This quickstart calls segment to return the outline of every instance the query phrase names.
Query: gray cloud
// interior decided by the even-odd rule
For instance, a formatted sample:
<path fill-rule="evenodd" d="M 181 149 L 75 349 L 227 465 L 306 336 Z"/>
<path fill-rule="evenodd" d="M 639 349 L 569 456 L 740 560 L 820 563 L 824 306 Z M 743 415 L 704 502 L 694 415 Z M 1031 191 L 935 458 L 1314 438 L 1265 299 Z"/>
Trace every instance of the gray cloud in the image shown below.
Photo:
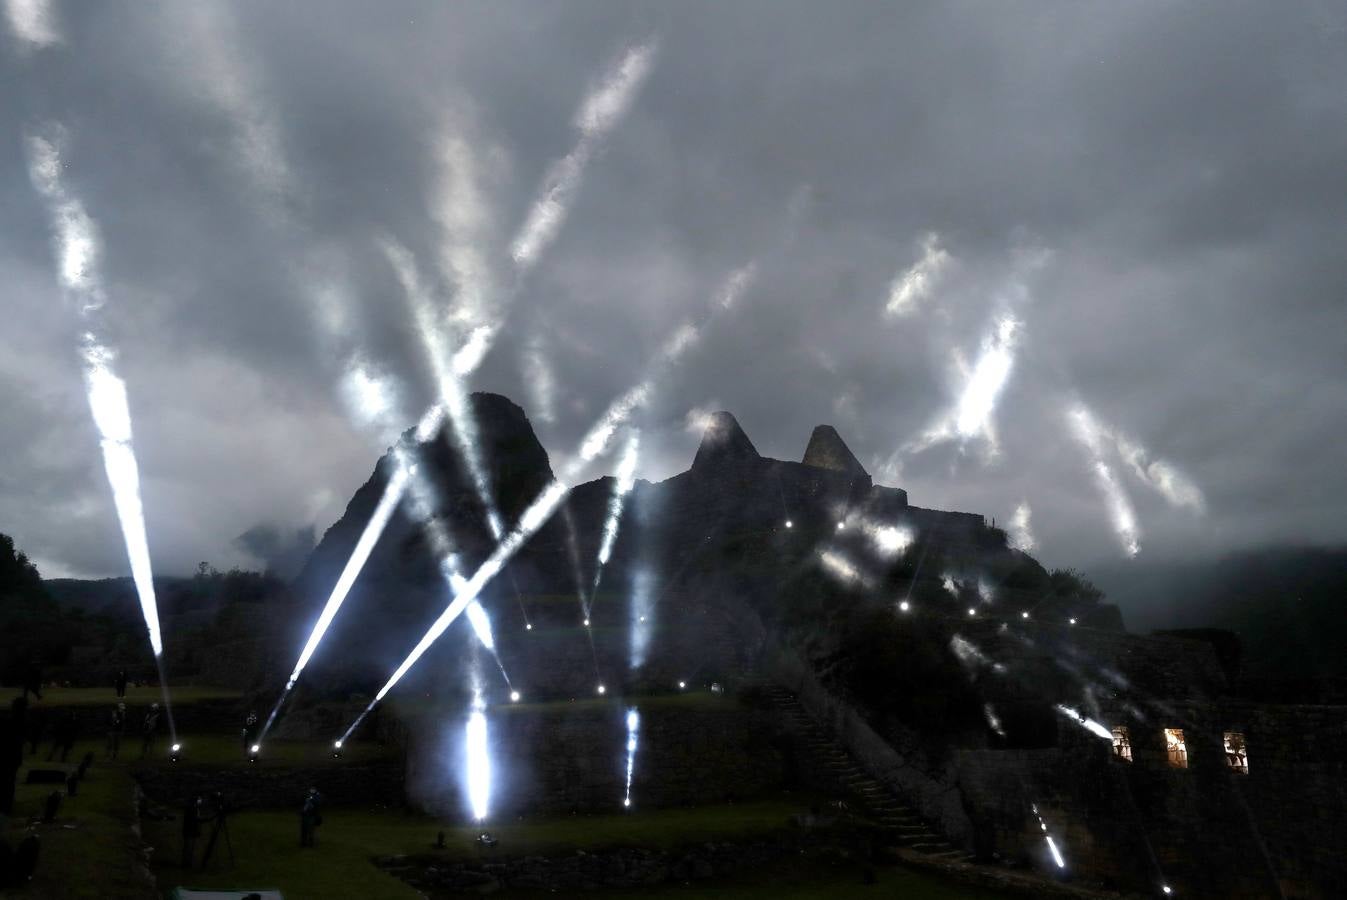
<path fill-rule="evenodd" d="M 66 175 L 103 234 L 109 329 L 130 394 L 152 554 L 163 572 L 255 562 L 233 539 L 262 521 L 281 533 L 331 523 L 382 449 L 381 439 L 347 418 L 301 271 L 342 286 L 366 353 L 402 380 L 409 417 L 435 394 L 400 288 L 377 243 L 385 235 L 407 246 L 428 278 L 441 269 L 440 140 L 452 127 L 478 150 L 492 228 L 480 254 L 503 279 L 514 234 L 551 165 L 575 147 L 575 107 L 626 47 L 655 40 L 660 50 L 627 115 L 589 162 L 565 222 L 525 281 L 504 331 L 471 385 L 531 402 L 524 377 L 545 351 L 554 417 L 533 419 L 549 450 L 569 455 L 593 420 L 733 269 L 757 259 L 755 285 L 661 384 L 643 424 L 642 477 L 659 478 L 687 467 L 698 439 L 684 428 L 688 410 L 712 403 L 733 410 L 764 454 L 798 459 L 813 425 L 830 420 L 877 476 L 885 462 L 916 504 L 983 512 L 1004 522 L 1027 500 L 1041 558 L 1081 566 L 1119 552 L 1086 457 L 1063 424 L 1063 408 L 1076 400 L 1194 481 L 1206 497 L 1206 514 L 1171 506 L 1120 466 L 1143 533 L 1141 554 L 1208 552 L 1280 540 L 1347 540 L 1347 485 L 1339 471 L 1347 405 L 1347 212 L 1340 201 L 1347 150 L 1347 24 L 1338 4 L 1280 8 L 1221 4 L 814 4 L 747 1 L 685 4 L 365 3 L 50 5 L 61 41 L 40 46 L 5 35 L 0 72 L 15 99 L 0 110 L 0 265 L 5 273 L 0 351 L 0 525 L 50 573 L 117 574 L 127 567 L 79 380 L 76 315 L 59 297 L 42 206 L 27 177 L 21 135 L 38 121 L 66 127 Z M 1019 280 L 1021 341 L 994 418 L 1000 453 L 990 459 L 975 440 L 893 457 L 952 406 L 962 386 L 953 351 L 970 359 Z M 895 277 L 918 261 L 930 233 L 953 258 L 908 315 L 885 315 Z M 1024 246 L 1050 250 L 1049 262 L 1023 280 L 1015 263 Z M 258 170 L 288 186 L 260 198 Z"/>

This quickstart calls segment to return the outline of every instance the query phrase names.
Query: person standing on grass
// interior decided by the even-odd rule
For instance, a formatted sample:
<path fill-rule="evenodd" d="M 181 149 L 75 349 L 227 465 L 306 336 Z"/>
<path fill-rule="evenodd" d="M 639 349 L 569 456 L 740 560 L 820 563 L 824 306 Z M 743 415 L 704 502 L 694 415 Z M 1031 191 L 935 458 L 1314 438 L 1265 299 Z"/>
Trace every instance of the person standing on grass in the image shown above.
<path fill-rule="evenodd" d="M 118 758 L 121 740 L 125 730 L 126 720 L 126 704 L 119 702 L 113 711 L 107 741 L 105 755 L 109 758 L 114 760 Z"/>
<path fill-rule="evenodd" d="M 314 847 L 316 839 L 316 828 L 322 824 L 321 809 L 321 796 L 315 787 L 311 787 L 304 801 L 300 811 L 301 841 L 301 847 Z"/>
<path fill-rule="evenodd" d="M 159 703 L 151 703 L 150 709 L 145 715 L 142 728 L 143 738 L 141 756 L 142 760 L 148 755 L 153 745 L 157 730 L 159 717 Z"/>
<path fill-rule="evenodd" d="M 117 698 L 120 700 L 125 698 L 127 686 L 128 677 L 125 669 L 119 669 L 115 677 L 114 684 Z"/>

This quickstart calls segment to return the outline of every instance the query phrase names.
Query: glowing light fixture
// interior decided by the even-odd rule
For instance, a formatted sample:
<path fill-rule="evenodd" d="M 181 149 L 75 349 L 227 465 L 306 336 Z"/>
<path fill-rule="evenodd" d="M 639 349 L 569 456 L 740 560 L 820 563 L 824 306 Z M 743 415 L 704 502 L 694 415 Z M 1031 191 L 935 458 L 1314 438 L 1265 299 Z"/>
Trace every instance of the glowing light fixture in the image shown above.
<path fill-rule="evenodd" d="M 637 738 L 640 722 L 639 711 L 633 707 L 628 710 L 626 718 L 626 724 L 628 736 L 627 749 L 626 790 L 624 800 L 624 807 L 631 807 L 631 787 L 634 769 L 634 760 L 638 742 Z"/>
<path fill-rule="evenodd" d="M 583 620 L 583 624 L 586 628 L 590 627 L 590 618 L 586 618 Z"/>
<path fill-rule="evenodd" d="M 606 688 L 604 684 L 599 684 L 596 689 L 596 692 L 601 695 L 606 694 Z"/>
<path fill-rule="evenodd" d="M 678 683 L 679 690 L 683 690 L 686 689 L 686 682 L 681 679 Z"/>
<path fill-rule="evenodd" d="M 1055 863 L 1060 868 L 1065 868 L 1065 862 L 1051 835 L 1047 835 L 1046 841 L 1050 850 Z"/>
<path fill-rule="evenodd" d="M 521 698 L 520 692 L 516 691 L 511 691 L 510 698 L 512 702 L 518 702 Z"/>
<path fill-rule="evenodd" d="M 975 608 L 969 608 L 968 611 L 968 615 L 971 616 L 975 616 L 976 612 Z"/>
<path fill-rule="evenodd" d="M 533 630 L 533 625 L 530 623 L 526 623 L 526 630 L 530 631 Z"/>
<path fill-rule="evenodd" d="M 1026 619 L 1027 620 L 1030 616 L 1028 611 L 1022 611 L 1021 615 L 1022 619 Z"/>
<path fill-rule="evenodd" d="M 793 528 L 793 522 L 789 519 L 785 521 L 785 526 L 788 530 L 789 529 Z"/>
<path fill-rule="evenodd" d="M 899 603 L 899 607 L 900 611 L 905 612 L 910 611 L 910 605 L 909 601 L 905 600 Z"/>
<path fill-rule="evenodd" d="M 1069 619 L 1069 624 L 1073 626 L 1077 624 L 1077 619 L 1073 617 Z"/>

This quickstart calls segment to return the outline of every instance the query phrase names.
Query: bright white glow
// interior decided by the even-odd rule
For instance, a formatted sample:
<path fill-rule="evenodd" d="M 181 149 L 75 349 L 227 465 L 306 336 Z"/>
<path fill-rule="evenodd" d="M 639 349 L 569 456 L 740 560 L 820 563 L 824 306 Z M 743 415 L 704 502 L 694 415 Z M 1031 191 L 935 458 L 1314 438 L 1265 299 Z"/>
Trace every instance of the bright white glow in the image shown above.
<path fill-rule="evenodd" d="M 921 301 L 929 295 L 934 285 L 952 258 L 940 245 L 938 235 L 930 232 L 922 240 L 922 257 L 910 268 L 898 275 L 891 284 L 885 310 L 889 315 L 904 316 L 914 312 Z"/>
<path fill-rule="evenodd" d="M 1022 619 L 1027 619 L 1031 616 L 1029 616 L 1029 612 L 1025 611 L 1024 610 L 1021 614 Z"/>
<path fill-rule="evenodd" d="M 638 743 L 638 734 L 640 722 L 639 711 L 633 707 L 628 710 L 626 717 L 626 725 L 628 737 L 626 746 L 627 752 L 626 784 L 624 806 L 630 806 L 631 800 L 631 788 L 634 769 L 634 760 Z"/>
<path fill-rule="evenodd" d="M 494 644 L 489 617 L 478 600 L 474 599 L 466 608 L 466 614 L 470 624 L 483 646 L 488 650 L 494 651 Z"/>
<path fill-rule="evenodd" d="M 480 440 L 468 393 L 462 379 L 479 364 L 489 345 L 494 332 L 485 326 L 475 328 L 459 353 L 466 353 L 463 360 L 455 358 L 451 364 L 444 327 L 437 319 L 432 299 L 422 284 L 413 256 L 405 247 L 390 239 L 384 239 L 382 248 L 396 274 L 412 309 L 415 324 L 435 377 L 441 405 L 447 414 L 450 425 L 450 437 L 465 466 L 494 538 L 499 541 L 503 534 L 503 524 L 494 500 L 480 449 Z"/>
<path fill-rule="evenodd" d="M 38 49 L 62 42 L 62 37 L 55 23 L 50 4 L 47 0 L 6 0 L 7 17 L 14 33 L 21 43 Z"/>
<path fill-rule="evenodd" d="M 584 620 L 583 618 L 583 623 L 584 627 L 590 627 L 590 620 L 589 618 L 585 618 Z"/>
<path fill-rule="evenodd" d="M 899 603 L 899 607 L 900 611 L 904 612 L 908 612 L 910 609 L 910 605 L 909 601 L 905 600 Z"/>
<path fill-rule="evenodd" d="M 606 688 L 602 683 L 597 686 L 596 692 L 601 695 L 606 694 Z"/>
<path fill-rule="evenodd" d="M 639 429 L 632 428 L 627 444 L 619 463 L 616 474 L 614 488 L 610 499 L 607 516 L 603 529 L 593 584 L 591 590 L 591 603 L 596 595 L 606 564 L 609 559 L 619 531 L 626 497 L 634 487 L 636 470 L 639 459 Z"/>
<path fill-rule="evenodd" d="M 1077 619 L 1073 617 L 1069 619 L 1069 624 L 1073 626 L 1077 624 Z"/>
<path fill-rule="evenodd" d="M 983 603 L 991 604 L 995 598 L 994 587 L 983 578 L 979 578 L 977 584 L 977 588 L 979 596 Z"/>
<path fill-rule="evenodd" d="M 945 590 L 957 599 L 959 595 L 959 589 L 953 577 L 949 574 L 942 575 L 942 585 Z"/>
<path fill-rule="evenodd" d="M 1072 720 L 1096 736 L 1108 741 L 1112 744 L 1113 738 L 1111 730 L 1097 722 L 1084 716 L 1074 709 L 1058 703 L 1054 708 L 1065 717 Z"/>
<path fill-rule="evenodd" d="M 171 747 L 171 751 L 175 753 L 179 752 L 181 749 L 181 744 L 177 743 L 173 743 Z"/>
<path fill-rule="evenodd" d="M 990 702 L 984 704 L 984 715 L 990 728 L 1000 736 L 1005 737 L 1006 733 L 1000 720 Z"/>
<path fill-rule="evenodd" d="M 521 362 L 525 385 L 529 390 L 531 403 L 538 420 L 550 424 L 556 421 L 555 401 L 556 389 L 556 380 L 546 353 L 542 334 L 536 333 L 526 341 L 521 354 Z"/>
<path fill-rule="evenodd" d="M 992 454 L 999 452 L 993 416 L 999 399 L 1012 371 L 1021 322 L 1006 312 L 996 320 L 992 332 L 984 339 L 979 357 L 967 375 L 954 407 L 916 440 L 904 448 L 914 453 L 944 441 L 955 439 L 965 442 L 974 438 L 983 438 Z"/>
<path fill-rule="evenodd" d="M 1032 511 L 1030 505 L 1026 502 L 1021 502 L 1015 509 L 1010 523 L 1009 536 L 1010 547 L 1027 553 L 1035 549 L 1037 544 L 1031 529 L 1031 519 Z"/>
<path fill-rule="evenodd" d="M 91 327 L 82 337 L 81 353 L 87 397 L 100 440 L 105 472 L 110 486 L 143 617 L 156 661 L 162 657 L 163 648 L 141 497 L 138 466 L 133 447 L 131 419 L 125 384 L 113 370 L 115 355 L 94 332 Z M 52 224 L 61 287 L 78 305 L 82 317 L 88 322 L 92 313 L 102 307 L 106 299 L 98 266 L 102 246 L 96 225 L 87 214 L 80 200 L 68 192 L 61 177 L 64 166 L 57 141 L 31 135 L 26 141 L 31 181 L 46 202 Z M 15 10 L 12 4 L 9 10 L 12 22 Z"/>
<path fill-rule="evenodd" d="M 521 698 L 520 692 L 516 691 L 511 691 L 510 698 L 512 702 L 518 702 Z"/>
<path fill-rule="evenodd" d="M 847 558 L 837 551 L 824 549 L 819 552 L 818 558 L 824 569 L 842 581 L 859 583 L 869 587 L 872 583 L 872 579 L 860 570 Z"/>
<path fill-rule="evenodd" d="M 285 687 L 262 730 L 262 736 L 266 735 L 276 718 L 286 695 L 293 687 L 322 640 L 345 600 L 358 575 L 378 541 L 392 515 L 397 508 L 407 487 L 408 473 L 403 466 L 394 466 L 380 501 L 362 533 L 330 594 L 318 619 L 314 626 L 288 679 Z"/>
<path fill-rule="evenodd" d="M 789 529 L 793 527 L 793 525 L 792 521 L 788 519 L 785 523 L 785 528 Z"/>
<path fill-rule="evenodd" d="M 914 539 L 914 534 L 909 528 L 889 525 L 876 525 L 872 523 L 866 522 L 861 525 L 867 535 L 874 543 L 879 553 L 887 557 L 895 556 L 906 550 L 912 543 Z"/>
<path fill-rule="evenodd" d="M 334 748 L 341 749 L 343 745 L 343 741 L 339 739 L 334 742 Z"/>
<path fill-rule="evenodd" d="M 629 616 L 629 667 L 634 670 L 643 666 L 646 661 L 652 630 L 646 622 L 654 610 L 655 579 L 652 572 L 646 566 L 641 566 L 636 569 L 633 577 Z"/>
<path fill-rule="evenodd" d="M 250 748 L 250 753 L 256 754 L 260 752 L 260 744 L 253 744 Z"/>
<path fill-rule="evenodd" d="M 686 689 L 686 682 L 681 680 L 678 682 L 678 686 L 680 690 Z"/>
<path fill-rule="evenodd" d="M 1089 454 L 1096 479 L 1109 511 L 1115 533 L 1128 556 L 1136 556 L 1140 549 L 1139 540 L 1140 534 L 1134 510 L 1127 494 L 1104 457 L 1103 440 L 1109 435 L 1097 422 L 1091 411 L 1081 403 L 1067 412 L 1073 433 Z"/>
<path fill-rule="evenodd" d="M 530 630 L 529 631 L 533 630 L 533 625 L 530 623 L 526 623 L 526 630 Z"/>
<path fill-rule="evenodd" d="M 486 717 L 481 710 L 475 710 L 470 713 L 466 727 L 466 778 L 470 802 L 474 819 L 479 823 L 487 817 L 491 784 L 491 766 L 488 747 L 488 729 Z"/>
<path fill-rule="evenodd" d="M 968 610 L 968 615 L 971 616 L 975 616 L 976 612 L 975 608 L 970 607 Z"/>
<path fill-rule="evenodd" d="M 540 197 L 530 210 L 523 225 L 512 243 L 511 256 L 520 269 L 529 269 L 553 239 L 567 216 L 587 164 L 625 113 L 652 67 L 655 50 L 654 44 L 643 44 L 629 48 L 616 66 L 605 73 L 596 89 L 586 97 L 576 117 L 575 124 L 581 137 L 569 154 L 551 166 L 545 176 Z"/>
<path fill-rule="evenodd" d="M 844 522 L 839 521 L 836 526 L 838 531 L 844 530 L 845 526 Z"/>
<path fill-rule="evenodd" d="M 1171 887 L 1167 885 L 1162 885 L 1162 892 L 1166 895 L 1171 895 L 1172 891 Z"/>
<path fill-rule="evenodd" d="M 1065 868 L 1065 862 L 1051 835 L 1046 837 L 1046 841 L 1050 850 L 1055 863 L 1060 868 Z"/>

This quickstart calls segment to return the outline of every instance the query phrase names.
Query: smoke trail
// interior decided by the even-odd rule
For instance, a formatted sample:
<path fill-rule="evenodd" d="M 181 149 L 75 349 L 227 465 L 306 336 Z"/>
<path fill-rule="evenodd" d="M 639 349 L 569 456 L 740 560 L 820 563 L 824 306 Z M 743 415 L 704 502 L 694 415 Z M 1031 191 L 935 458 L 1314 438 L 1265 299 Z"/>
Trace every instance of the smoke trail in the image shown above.
<path fill-rule="evenodd" d="M 415 323 L 434 374 L 441 402 L 449 418 L 451 435 L 458 454 L 464 462 L 478 498 L 486 513 L 488 523 L 494 539 L 499 540 L 504 532 L 502 519 L 494 501 L 480 450 L 479 436 L 464 385 L 456 368 L 471 370 L 485 353 L 474 349 L 471 340 L 463 346 L 473 357 L 451 366 L 449 350 L 438 326 L 430 299 L 421 282 L 411 253 L 405 247 L 387 237 L 381 243 L 383 251 L 396 272 L 413 311 Z M 478 340 L 479 344 L 489 341 L 489 336 Z"/>
<path fill-rule="evenodd" d="M 922 256 L 913 266 L 896 277 L 890 286 L 889 297 L 884 311 L 891 316 L 905 316 L 915 312 L 920 302 L 930 294 L 937 280 L 952 260 L 951 255 L 940 246 L 938 234 L 928 233 L 922 241 Z"/>
<path fill-rule="evenodd" d="M 627 737 L 626 748 L 627 753 L 626 782 L 624 801 L 624 807 L 631 807 L 631 788 L 634 771 L 634 763 L 638 742 L 638 736 L 640 721 L 640 716 L 637 708 L 633 707 L 629 709 L 626 716 Z"/>
<path fill-rule="evenodd" d="M 1017 506 L 1013 514 L 1010 524 L 1010 543 L 1013 548 L 1027 553 L 1033 551 L 1037 545 L 1031 529 L 1031 519 L 1032 511 L 1028 502 L 1024 501 Z"/>
<path fill-rule="evenodd" d="M 598 553 L 594 580 L 590 593 L 590 604 L 591 608 L 598 590 L 606 564 L 609 559 L 619 531 L 626 496 L 630 493 L 635 483 L 635 474 L 639 459 L 639 429 L 632 428 L 627 445 L 617 468 L 615 484 L 609 505 L 607 519 L 603 529 L 600 547 Z"/>
<path fill-rule="evenodd" d="M 47 204 L 55 246 L 59 281 L 64 292 L 75 301 L 86 329 L 81 338 L 80 352 L 87 398 L 100 441 L 104 465 L 142 613 L 157 667 L 166 715 L 174 742 L 176 733 L 163 663 L 163 645 L 141 496 L 138 466 L 133 447 L 133 432 L 125 383 L 113 370 L 117 355 L 100 338 L 98 315 L 106 301 L 99 264 L 102 251 L 100 234 L 79 198 L 70 193 L 60 177 L 64 164 L 61 158 L 58 135 L 53 141 L 36 135 L 25 139 L 31 182 Z"/>
<path fill-rule="evenodd" d="M 591 462 L 608 448 L 615 430 L 626 422 L 635 410 L 646 402 L 658 377 L 664 374 L 700 336 L 701 328 L 686 325 L 673 336 L 650 366 L 644 379 L 615 400 L 582 439 L 578 454 L 567 467 L 561 479 L 553 480 L 524 512 L 514 530 L 508 534 L 456 595 L 451 603 L 399 666 L 367 707 L 348 729 L 343 740 L 350 736 L 367 715 L 402 678 L 486 585 L 561 505 L 569 491 L 564 482 L 574 479 Z M 716 309 L 730 309 L 751 280 L 752 266 L 734 272 L 725 287 L 717 293 Z M 423 422 L 436 418 L 433 410 L 427 413 Z"/>
<path fill-rule="evenodd" d="M 530 401 L 540 421 L 550 424 L 556 421 L 555 399 L 556 391 L 555 378 L 545 352 L 542 335 L 535 333 L 525 343 L 521 360 L 524 383 L 530 394 Z"/>
<path fill-rule="evenodd" d="M 652 66 L 655 53 L 655 44 L 647 43 L 628 48 L 616 66 L 605 73 L 596 89 L 586 97 L 574 123 L 580 134 L 580 139 L 568 155 L 554 164 L 545 175 L 540 197 L 530 210 L 524 224 L 512 243 L 511 256 L 519 268 L 530 268 L 559 230 L 567 215 L 588 163 L 607 136 L 623 117 Z"/>
<path fill-rule="evenodd" d="M 21 49 L 39 49 L 63 42 L 63 38 L 57 25 L 50 4 L 45 0 L 6 0 L 6 13 L 10 26 L 19 42 Z"/>
<path fill-rule="evenodd" d="M 996 319 L 992 332 L 984 339 L 979 357 L 967 376 L 954 407 L 916 440 L 903 449 L 907 452 L 919 452 L 944 441 L 955 440 L 962 442 L 979 437 L 985 440 L 991 454 L 998 452 L 998 444 L 993 417 L 1001 394 L 1012 371 L 1021 323 L 1011 314 L 1002 314 Z"/>
<path fill-rule="evenodd" d="M 1140 533 L 1135 514 L 1129 498 L 1105 459 L 1103 441 L 1105 436 L 1089 409 L 1079 403 L 1067 412 L 1073 434 L 1088 453 L 1101 492 L 1108 507 L 1114 530 L 1127 556 L 1136 556 L 1140 548 Z"/>
<path fill-rule="evenodd" d="M 650 620 L 654 613 L 653 591 L 654 583 L 653 573 L 643 565 L 635 572 L 629 614 L 629 668 L 639 669 L 646 661 L 653 624 Z"/>

